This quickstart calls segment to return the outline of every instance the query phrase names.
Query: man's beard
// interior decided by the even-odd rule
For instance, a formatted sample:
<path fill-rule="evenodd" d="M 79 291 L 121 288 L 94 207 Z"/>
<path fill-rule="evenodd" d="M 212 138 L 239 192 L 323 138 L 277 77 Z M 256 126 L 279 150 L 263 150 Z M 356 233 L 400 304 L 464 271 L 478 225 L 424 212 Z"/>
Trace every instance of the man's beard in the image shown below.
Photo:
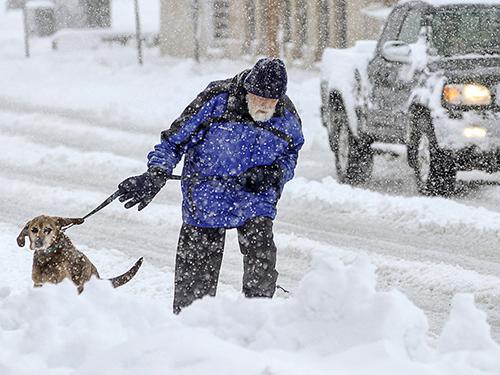
<path fill-rule="evenodd" d="M 273 117 L 274 111 L 274 109 L 270 110 L 263 110 L 260 108 L 252 105 L 251 101 L 247 101 L 248 105 L 248 110 L 250 115 L 254 121 L 259 122 L 264 122 L 269 120 Z"/>
<path fill-rule="evenodd" d="M 255 112 L 251 110 L 249 110 L 250 115 L 254 121 L 259 122 L 264 122 L 269 120 L 272 118 L 274 111 L 265 112 L 258 110 L 260 111 Z"/>

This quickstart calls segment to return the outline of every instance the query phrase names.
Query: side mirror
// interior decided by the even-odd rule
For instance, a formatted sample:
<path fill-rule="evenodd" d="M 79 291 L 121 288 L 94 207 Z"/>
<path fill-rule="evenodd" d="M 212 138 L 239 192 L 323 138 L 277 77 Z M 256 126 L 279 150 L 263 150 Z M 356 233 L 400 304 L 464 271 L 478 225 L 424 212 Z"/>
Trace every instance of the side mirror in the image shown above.
<path fill-rule="evenodd" d="M 411 48 L 408 44 L 401 41 L 387 41 L 382 48 L 382 55 L 386 60 L 394 62 L 407 63 L 411 63 Z"/>

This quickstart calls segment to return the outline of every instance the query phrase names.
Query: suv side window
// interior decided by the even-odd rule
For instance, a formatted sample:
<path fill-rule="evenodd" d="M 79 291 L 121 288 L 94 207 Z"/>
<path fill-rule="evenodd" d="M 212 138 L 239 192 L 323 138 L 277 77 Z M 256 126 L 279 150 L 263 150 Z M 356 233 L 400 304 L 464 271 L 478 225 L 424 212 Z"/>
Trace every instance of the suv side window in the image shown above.
<path fill-rule="evenodd" d="M 398 36 L 398 40 L 404 42 L 408 44 L 416 43 L 418 41 L 418 37 L 421 29 L 422 24 L 421 20 L 422 20 L 422 9 L 411 9 L 408 13 L 403 23 L 400 31 Z"/>
<path fill-rule="evenodd" d="M 382 33 L 378 41 L 377 50 L 380 51 L 383 45 L 388 41 L 397 39 L 401 26 L 404 17 L 407 12 L 407 6 L 402 6 L 400 7 L 396 7 L 391 13 L 388 18 Z"/>

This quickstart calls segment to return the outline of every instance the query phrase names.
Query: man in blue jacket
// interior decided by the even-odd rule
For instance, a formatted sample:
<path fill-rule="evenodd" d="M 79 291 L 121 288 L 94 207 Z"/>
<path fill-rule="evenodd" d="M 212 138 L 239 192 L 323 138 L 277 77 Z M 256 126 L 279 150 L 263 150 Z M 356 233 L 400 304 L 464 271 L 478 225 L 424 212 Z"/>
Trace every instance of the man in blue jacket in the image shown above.
<path fill-rule="evenodd" d="M 138 204 L 139 211 L 147 206 L 165 184 L 181 157 L 185 157 L 181 183 L 183 196 L 182 211 L 183 221 L 177 249 L 175 272 L 174 312 L 178 313 L 195 300 L 206 295 L 215 296 L 222 259 L 226 229 L 237 228 L 240 249 L 244 257 L 243 292 L 248 297 L 272 297 L 275 291 L 278 273 L 276 269 L 276 247 L 273 240 L 272 226 L 276 213 L 276 207 L 285 183 L 293 177 L 299 151 L 304 142 L 300 119 L 291 101 L 286 95 L 287 75 L 284 63 L 278 59 L 265 58 L 258 61 L 251 70 L 245 70 L 233 78 L 210 83 L 161 136 L 161 141 L 148 155 L 148 171 L 141 175 L 128 178 L 119 185 L 122 201 L 127 209 Z"/>

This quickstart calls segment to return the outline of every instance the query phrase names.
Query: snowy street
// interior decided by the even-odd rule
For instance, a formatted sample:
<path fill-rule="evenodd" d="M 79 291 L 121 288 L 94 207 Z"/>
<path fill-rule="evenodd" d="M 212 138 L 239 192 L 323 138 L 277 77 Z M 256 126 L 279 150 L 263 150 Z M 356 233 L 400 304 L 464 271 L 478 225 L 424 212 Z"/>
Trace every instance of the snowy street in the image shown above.
<path fill-rule="evenodd" d="M 0 69 L 2 77 L 0 88 L 0 240 L 4 270 L 0 276 L 0 307 L 5 310 L 8 299 L 38 298 L 31 289 L 31 252 L 17 247 L 15 239 L 25 222 L 40 214 L 74 217 L 83 216 L 114 192 L 119 182 L 146 169 L 146 154 L 159 139 L 160 134 L 210 81 L 229 77 L 252 65 L 254 61 L 208 61 L 199 66 L 192 61 L 159 57 L 157 50 L 146 50 L 144 67 L 136 67 L 133 47 L 117 47 L 52 51 L 47 40 L 33 40 L 32 59 L 24 60 L 18 14 L 2 15 L 0 21 Z M 287 300 L 294 300 L 295 291 L 305 301 L 302 278 L 316 269 L 317 258 L 327 254 L 348 266 L 365 259 L 376 267 L 377 291 L 399 290 L 428 317 L 431 340 L 437 340 L 449 318 L 453 298 L 458 293 L 472 293 L 478 308 L 486 313 L 493 339 L 500 340 L 500 177 L 474 173 L 462 174 L 457 195 L 449 199 L 421 197 L 416 191 L 412 172 L 403 157 L 380 155 L 376 156 L 374 177 L 367 185 L 355 188 L 337 183 L 325 129 L 321 126 L 319 114 L 319 72 L 290 68 L 289 94 L 302 118 L 306 143 L 301 152 L 295 178 L 287 186 L 279 203 L 275 229 L 278 258 L 279 284 L 291 292 L 291 297 L 278 290 L 276 311 L 264 304 L 258 305 L 256 314 L 264 320 L 267 311 L 283 312 Z M 147 304 L 142 308 L 145 315 L 162 310 L 170 312 L 175 252 L 181 221 L 179 181 L 170 181 L 145 211 L 125 210 L 118 201 L 67 232 L 75 245 L 92 259 L 103 276 L 110 277 L 122 273 L 140 256 L 144 256 L 145 264 L 136 277 L 113 299 L 131 305 L 131 295 L 158 303 L 148 312 Z M 235 231 L 228 231 L 219 289 L 228 307 L 241 288 L 242 262 Z M 256 337 L 256 354 L 264 356 L 264 348 L 278 352 L 276 361 L 287 362 L 289 347 L 277 339 L 276 349 L 271 338 Z M 54 374 L 65 374 L 75 368 L 89 374 L 103 357 L 80 367 L 80 362 L 54 356 L 52 362 L 62 364 Z M 14 367 L 11 360 L 17 353 L 0 354 L 0 374 L 28 374 L 42 367 Z M 420 365 L 405 373 L 446 374 L 455 357 L 451 356 L 439 363 L 443 372 Z M 185 318 L 190 330 L 203 325 L 203 314 L 201 308 Z M 1 327 L 12 336 L 17 320 L 0 312 Z M 500 369 L 493 359 L 500 350 L 492 352 L 482 374 L 491 374 Z M 308 281 L 322 292 L 335 294 L 336 285 L 323 285 Z M 96 286 L 90 293 L 103 302 L 109 292 Z M 224 306 L 205 301 L 206 310 L 215 314 L 224 310 Z M 356 352 L 349 352 L 340 362 L 338 370 L 346 369 Z M 291 373 L 282 364 L 272 370 L 253 373 L 265 374 Z M 182 341 L 181 327 L 173 322 L 173 336 Z M 55 288 L 47 288 L 47 302 L 56 300 Z M 108 327 L 105 320 L 95 324 L 81 320 L 91 328 Z M 70 300 L 70 286 L 64 285 L 64 303 Z M 306 354 L 294 373 L 307 368 Z M 216 336 L 226 337 L 221 320 Z M 188 337 L 203 337 L 208 334 L 188 331 Z M 305 340 L 295 348 L 315 348 Z M 343 279 L 337 286 L 348 290 L 349 282 Z M 246 311 L 226 309 L 236 317 Z M 320 367 L 329 368 L 327 363 L 318 364 L 317 373 L 323 373 Z M 329 344 L 324 344 L 317 352 L 324 352 Z M 92 352 L 89 343 L 82 352 Z M 233 339 L 253 341 L 246 336 Z M 40 336 L 39 326 L 31 329 Z M 396 365 L 388 373 L 398 373 Z M 428 357 L 419 352 L 414 358 Z M 128 320 L 122 311 L 119 319 Z M 341 266 L 333 269 L 345 273 Z"/>
<path fill-rule="evenodd" d="M 454 201 L 417 197 L 413 190 L 410 169 L 400 160 L 392 160 L 387 156 L 380 156 L 377 161 L 376 170 L 380 176 L 367 186 L 367 191 L 338 185 L 332 178 L 331 154 L 324 144 L 319 150 L 309 148 L 302 152 L 296 180 L 286 190 L 276 225 L 279 242 L 284 242 L 279 251 L 280 283 L 293 290 L 300 279 L 310 269 L 308 253 L 316 247 L 346 250 L 344 256 L 351 257 L 360 252 L 368 254 L 379 270 L 381 287 L 399 287 L 414 301 L 428 312 L 434 329 L 438 330 L 448 313 L 451 299 L 457 291 L 475 293 L 478 302 L 489 314 L 495 336 L 500 336 L 500 313 L 496 307 L 500 301 L 500 272 L 499 249 L 495 246 L 500 226 L 494 197 L 499 189 L 494 186 L 476 186 L 471 188 L 464 182 L 465 198 L 457 197 Z M 68 114 L 56 109 L 19 104 L 13 105 L 4 99 L 4 109 L 0 114 L 2 125 L 2 144 L 7 145 L 6 152 L 2 153 L 2 196 L 12 197 L 3 204 L 2 223 L 19 226 L 38 211 L 69 216 L 85 213 L 107 196 L 126 175 L 142 172 L 145 154 L 158 135 L 148 131 L 134 131 L 108 120 L 91 120 L 92 114 L 78 113 Z M 176 243 L 180 224 L 180 197 L 178 182 L 171 181 L 152 206 L 142 213 L 126 211 L 117 203 L 88 220 L 86 224 L 71 231 L 75 241 L 91 249 L 112 248 L 122 251 L 130 257 L 145 256 L 153 265 L 170 273 L 173 269 Z M 241 260 L 236 241 L 233 237 L 227 244 L 221 282 L 239 290 Z M 305 123 L 311 131 L 324 132 L 314 117 Z M 306 240 L 304 245 L 286 245 L 294 237 Z M 19 149 L 24 150 L 21 164 L 15 154 Z M 158 288 L 171 288 L 167 277 Z M 393 190 L 389 197 L 373 191 Z"/>

